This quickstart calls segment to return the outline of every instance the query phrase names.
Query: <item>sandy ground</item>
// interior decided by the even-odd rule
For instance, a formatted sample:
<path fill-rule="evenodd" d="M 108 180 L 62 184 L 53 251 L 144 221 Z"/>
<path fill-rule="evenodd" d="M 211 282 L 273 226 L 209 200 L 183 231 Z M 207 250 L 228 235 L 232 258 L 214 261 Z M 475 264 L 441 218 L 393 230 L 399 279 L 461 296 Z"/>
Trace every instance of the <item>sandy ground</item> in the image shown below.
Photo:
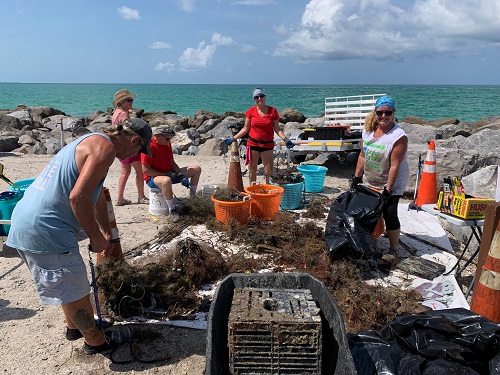
<path fill-rule="evenodd" d="M 150 374 L 202 374 L 205 367 L 206 331 L 150 324 L 146 327 L 134 325 L 133 329 L 146 329 L 156 333 L 145 351 L 143 361 L 133 361 L 127 364 L 114 363 L 107 357 L 99 355 L 86 357 L 82 350 L 83 340 L 69 342 L 64 339 L 65 323 L 59 306 L 42 305 L 37 296 L 28 270 L 16 253 L 9 249 L 5 249 L 0 252 L 0 372 L 7 374 L 27 374 L 33 371 L 42 374 L 106 374 L 114 372 Z M 149 214 L 147 205 L 133 205 L 114 207 L 117 225 L 120 233 L 122 247 L 125 252 L 154 239 L 166 218 L 162 217 L 154 218 Z M 51 157 L 47 156 L 28 156 L 9 153 L 0 154 L 0 161 L 4 166 L 4 173 L 13 181 L 37 176 L 47 164 Z M 223 156 L 217 157 L 175 156 L 179 166 L 197 164 L 203 168 L 201 184 L 226 184 L 229 171 L 229 159 Z M 324 193 L 333 197 L 348 188 L 348 180 L 353 172 L 352 167 L 338 166 L 329 170 L 325 183 Z M 113 201 L 116 201 L 116 188 L 121 165 L 116 161 L 110 169 L 105 185 L 110 191 Z M 137 196 L 132 179 L 128 181 L 125 198 L 136 201 Z M 174 192 L 178 197 L 188 196 L 188 190 L 176 184 Z M 81 254 L 87 259 L 87 241 L 80 241 Z M 1 192 L 9 189 L 4 182 L 0 182 L 3 186 Z M 249 184 L 245 175 L 244 184 Z M 146 363 L 154 359 L 158 359 L 152 363 Z"/>

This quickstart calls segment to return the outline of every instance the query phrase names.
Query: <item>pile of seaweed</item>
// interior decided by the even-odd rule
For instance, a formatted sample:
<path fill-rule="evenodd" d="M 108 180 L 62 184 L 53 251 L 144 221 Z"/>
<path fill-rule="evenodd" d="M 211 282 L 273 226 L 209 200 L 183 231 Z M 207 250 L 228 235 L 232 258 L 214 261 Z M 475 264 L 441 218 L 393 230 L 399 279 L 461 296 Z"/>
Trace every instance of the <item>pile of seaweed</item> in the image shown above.
<path fill-rule="evenodd" d="M 399 315 L 417 313 L 428 309 L 421 305 L 421 297 L 418 292 L 394 287 L 384 287 L 367 284 L 366 280 L 385 276 L 390 271 L 384 261 L 377 259 L 332 261 L 327 255 L 323 228 L 319 227 L 313 220 L 297 220 L 297 214 L 280 211 L 273 222 L 252 219 L 243 227 L 232 221 L 226 227 L 213 218 L 213 204 L 208 197 L 199 197 L 184 206 L 184 222 L 167 225 L 160 236 L 167 244 L 184 228 L 194 223 L 204 223 L 211 234 L 212 242 L 208 243 L 195 238 L 187 238 L 177 242 L 168 254 L 156 260 L 153 255 L 148 256 L 149 262 L 133 264 L 127 261 L 106 261 L 97 266 L 99 287 L 106 300 L 106 307 L 117 319 L 135 316 L 153 317 L 160 312 L 163 318 L 176 319 L 186 318 L 194 312 L 207 311 L 210 301 L 197 295 L 202 284 L 215 282 L 234 272 L 307 272 L 324 283 L 333 295 L 344 318 L 347 331 L 354 334 L 367 329 L 379 329 Z M 217 244 L 217 249 L 227 249 L 229 245 L 236 246 L 241 250 L 234 253 L 222 250 L 218 252 L 213 244 Z"/>
<path fill-rule="evenodd" d="M 284 184 L 290 184 L 299 183 L 304 181 L 304 178 L 302 174 L 298 172 L 295 167 L 295 169 L 285 170 L 281 170 L 275 171 L 272 178 L 272 182 L 279 185 Z"/>
<path fill-rule="evenodd" d="M 222 188 L 218 187 L 215 191 L 213 197 L 218 200 L 228 202 L 238 202 L 242 201 L 245 196 L 246 195 L 233 188 L 228 189 L 226 188 Z"/>

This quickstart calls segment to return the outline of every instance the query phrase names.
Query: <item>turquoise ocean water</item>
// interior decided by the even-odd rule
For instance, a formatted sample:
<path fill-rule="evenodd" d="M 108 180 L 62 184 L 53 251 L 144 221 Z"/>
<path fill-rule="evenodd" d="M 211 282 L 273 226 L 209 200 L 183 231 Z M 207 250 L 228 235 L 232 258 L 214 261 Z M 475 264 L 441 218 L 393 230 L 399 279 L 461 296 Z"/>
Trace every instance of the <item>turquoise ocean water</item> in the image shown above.
<path fill-rule="evenodd" d="M 184 116 L 193 116 L 197 110 L 202 109 L 221 114 L 227 111 L 244 112 L 249 106 L 253 105 L 252 92 L 254 86 L 246 85 L 221 85 L 143 84 L 41 84 L 19 83 L 0 83 L 0 109 L 13 109 L 20 104 L 31 106 L 49 106 L 60 110 L 71 116 L 85 117 L 97 110 L 105 111 L 112 103 L 114 92 L 125 87 L 137 95 L 133 108 L 141 108 L 148 112 L 168 110 Z M 451 117 L 455 117 L 464 122 L 474 122 L 482 118 L 492 116 L 500 116 L 500 86 L 474 85 L 291 85 L 255 85 L 264 88 L 267 94 L 267 104 L 274 106 L 279 110 L 286 108 L 294 108 L 300 111 L 307 117 L 319 117 L 324 111 L 324 101 L 325 97 L 387 93 L 396 100 L 397 116 L 400 120 L 407 116 L 415 116 L 430 120 Z"/>

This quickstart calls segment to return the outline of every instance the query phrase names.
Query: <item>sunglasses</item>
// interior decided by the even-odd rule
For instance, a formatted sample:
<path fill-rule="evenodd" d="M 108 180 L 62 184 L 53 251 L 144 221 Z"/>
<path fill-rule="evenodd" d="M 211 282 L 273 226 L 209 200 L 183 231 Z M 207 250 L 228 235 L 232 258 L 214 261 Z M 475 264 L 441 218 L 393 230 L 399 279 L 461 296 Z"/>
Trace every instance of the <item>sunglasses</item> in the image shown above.
<path fill-rule="evenodd" d="M 391 116 L 393 115 L 393 111 L 375 111 L 377 116 L 381 116 L 385 114 L 387 116 Z"/>
<path fill-rule="evenodd" d="M 133 98 L 128 98 L 123 101 L 131 103 L 135 100 Z"/>
<path fill-rule="evenodd" d="M 261 99 L 265 97 L 265 95 L 261 94 L 254 96 L 254 100 Z"/>

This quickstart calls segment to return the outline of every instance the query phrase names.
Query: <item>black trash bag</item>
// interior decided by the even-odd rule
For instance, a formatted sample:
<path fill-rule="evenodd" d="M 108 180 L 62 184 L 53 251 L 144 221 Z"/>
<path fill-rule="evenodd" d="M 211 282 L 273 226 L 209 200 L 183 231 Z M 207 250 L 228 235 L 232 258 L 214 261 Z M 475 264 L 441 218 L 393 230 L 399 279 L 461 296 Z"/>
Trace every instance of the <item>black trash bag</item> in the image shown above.
<path fill-rule="evenodd" d="M 384 205 L 381 194 L 370 189 L 362 185 L 358 185 L 358 189 L 352 189 L 341 194 L 332 202 L 327 220 L 325 232 L 326 242 L 330 258 L 335 259 L 339 259 L 348 256 L 357 259 L 375 257 L 379 255 L 375 246 L 375 242 L 371 234 L 374 230 L 382 213 Z"/>
<path fill-rule="evenodd" d="M 424 313 L 397 317 L 378 332 L 372 331 L 366 331 L 349 337 L 350 348 L 359 374 L 455 374 L 499 374 L 500 325 L 492 322 L 481 316 L 462 308 L 454 309 L 431 311 Z M 403 356 L 391 355 L 391 353 L 398 353 L 403 352 Z"/>

